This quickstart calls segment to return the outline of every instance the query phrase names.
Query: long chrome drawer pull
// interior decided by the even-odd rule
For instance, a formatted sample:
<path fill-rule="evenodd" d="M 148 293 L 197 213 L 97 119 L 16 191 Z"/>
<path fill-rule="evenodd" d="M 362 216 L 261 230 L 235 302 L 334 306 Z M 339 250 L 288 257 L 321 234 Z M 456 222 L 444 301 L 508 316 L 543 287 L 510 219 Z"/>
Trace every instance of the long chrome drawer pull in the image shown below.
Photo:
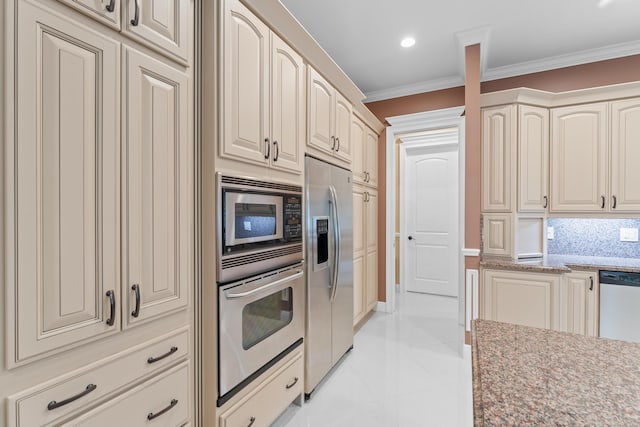
<path fill-rule="evenodd" d="M 178 404 L 178 400 L 176 399 L 172 399 L 170 403 L 167 407 L 156 413 L 150 413 L 146 416 L 148 420 L 152 420 L 164 414 L 173 408 Z"/>
<path fill-rule="evenodd" d="M 178 347 L 174 346 L 172 346 L 168 352 L 160 356 L 156 357 L 150 357 L 146 360 L 148 364 L 152 364 L 157 362 L 165 358 L 178 351 Z"/>
<path fill-rule="evenodd" d="M 295 377 L 292 383 L 286 385 L 286 389 L 290 389 L 295 386 L 295 383 L 296 385 L 299 379 L 298 377 Z"/>
<path fill-rule="evenodd" d="M 241 298 L 249 296 L 282 284 L 296 279 L 303 275 L 303 270 L 297 270 L 295 274 L 275 281 L 258 288 L 249 291 L 237 293 L 225 293 L 227 299 Z"/>
<path fill-rule="evenodd" d="M 98 387 L 94 384 L 90 384 L 86 386 L 85 390 L 71 397 L 66 399 L 59 402 L 55 401 L 50 401 L 47 406 L 47 410 L 53 410 L 68 404 L 94 391 Z"/>

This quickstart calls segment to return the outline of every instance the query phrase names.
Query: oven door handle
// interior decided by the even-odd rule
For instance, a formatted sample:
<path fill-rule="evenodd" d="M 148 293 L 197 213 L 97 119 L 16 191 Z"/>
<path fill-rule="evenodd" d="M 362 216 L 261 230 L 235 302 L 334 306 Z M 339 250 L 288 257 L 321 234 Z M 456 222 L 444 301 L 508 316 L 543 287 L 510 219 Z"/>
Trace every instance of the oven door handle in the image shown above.
<path fill-rule="evenodd" d="M 332 184 L 329 189 L 330 189 L 334 230 L 334 264 L 332 282 L 331 301 L 334 301 L 336 296 L 338 284 L 340 253 L 340 227 L 338 215 L 339 209 L 337 203 L 337 194 L 334 186 Z"/>
<path fill-rule="evenodd" d="M 265 285 L 245 292 L 233 293 L 225 292 L 226 299 L 234 299 L 248 297 L 255 294 L 278 286 L 293 280 L 300 278 L 304 273 L 303 269 L 299 269 L 293 274 L 269 283 Z"/>

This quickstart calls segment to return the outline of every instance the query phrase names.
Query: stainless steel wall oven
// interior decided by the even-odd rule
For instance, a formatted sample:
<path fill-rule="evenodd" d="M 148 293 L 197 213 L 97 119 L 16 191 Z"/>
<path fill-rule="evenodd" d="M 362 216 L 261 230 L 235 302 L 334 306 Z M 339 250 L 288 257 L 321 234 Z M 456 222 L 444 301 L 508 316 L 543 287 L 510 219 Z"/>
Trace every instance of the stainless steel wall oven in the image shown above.
<path fill-rule="evenodd" d="M 287 354 L 302 344 L 305 325 L 305 287 L 302 242 L 303 231 L 302 204 L 302 188 L 294 185 L 266 182 L 251 178 L 242 178 L 217 174 L 218 224 L 218 245 L 219 251 L 217 275 L 218 287 L 218 406 L 222 405 L 245 386 Z"/>

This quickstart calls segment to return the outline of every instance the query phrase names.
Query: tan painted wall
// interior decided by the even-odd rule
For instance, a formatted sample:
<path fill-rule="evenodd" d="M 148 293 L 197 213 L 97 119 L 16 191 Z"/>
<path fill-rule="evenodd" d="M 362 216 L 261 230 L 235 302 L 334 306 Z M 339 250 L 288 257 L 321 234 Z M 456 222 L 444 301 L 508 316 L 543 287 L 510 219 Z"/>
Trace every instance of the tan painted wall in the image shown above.
<path fill-rule="evenodd" d="M 640 81 L 640 55 L 626 57 L 508 78 L 480 83 L 480 93 L 486 93 L 520 87 L 527 87 L 555 92 L 602 86 L 636 81 Z M 383 122 L 389 117 L 448 108 L 465 105 L 465 86 L 385 100 L 368 103 L 365 105 Z M 378 153 L 379 169 L 379 223 L 378 227 L 379 243 L 379 277 L 378 292 L 380 301 L 386 301 L 386 261 L 385 257 L 386 233 L 385 227 L 386 219 L 385 211 L 386 201 L 386 130 L 379 137 Z M 468 205 L 465 214 L 465 239 L 477 237 L 477 246 L 471 246 L 472 240 L 467 243 L 467 247 L 479 247 L 479 212 L 470 212 Z M 480 163 L 480 154 L 479 149 L 476 154 L 477 158 L 469 160 L 479 168 Z M 472 171 L 478 185 L 480 181 L 480 169 Z M 477 224 L 477 229 L 470 229 L 470 224 Z M 469 267 L 477 268 L 477 262 L 473 262 Z M 471 156 L 467 146 L 467 160 Z M 480 198 L 479 187 L 476 196 Z M 467 126 L 467 136 L 471 132 Z M 479 129 L 476 138 L 480 139 Z M 468 186 L 466 192 L 470 191 Z"/>

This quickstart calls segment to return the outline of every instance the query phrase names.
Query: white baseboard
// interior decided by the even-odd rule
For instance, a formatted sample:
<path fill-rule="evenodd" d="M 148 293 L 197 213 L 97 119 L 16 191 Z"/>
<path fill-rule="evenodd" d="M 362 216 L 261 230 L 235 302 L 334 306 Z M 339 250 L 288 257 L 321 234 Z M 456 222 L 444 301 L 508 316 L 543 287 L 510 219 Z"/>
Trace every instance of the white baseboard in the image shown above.
<path fill-rule="evenodd" d="M 376 306 L 374 309 L 375 311 L 382 312 L 386 312 L 386 302 L 384 302 L 378 301 Z"/>

